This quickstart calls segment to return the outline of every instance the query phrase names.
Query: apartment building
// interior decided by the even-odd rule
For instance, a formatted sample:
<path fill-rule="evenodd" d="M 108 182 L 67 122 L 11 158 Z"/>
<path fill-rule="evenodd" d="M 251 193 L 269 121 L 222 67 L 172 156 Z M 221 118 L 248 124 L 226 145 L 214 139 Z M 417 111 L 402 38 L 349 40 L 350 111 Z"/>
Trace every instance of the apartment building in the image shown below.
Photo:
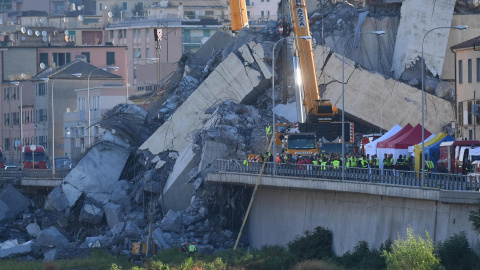
<path fill-rule="evenodd" d="M 455 70 L 456 114 L 457 138 L 466 138 L 470 140 L 476 140 L 480 139 L 480 117 L 473 115 L 472 110 L 472 104 L 480 104 L 480 36 L 474 38 L 450 47 L 455 56 Z"/>

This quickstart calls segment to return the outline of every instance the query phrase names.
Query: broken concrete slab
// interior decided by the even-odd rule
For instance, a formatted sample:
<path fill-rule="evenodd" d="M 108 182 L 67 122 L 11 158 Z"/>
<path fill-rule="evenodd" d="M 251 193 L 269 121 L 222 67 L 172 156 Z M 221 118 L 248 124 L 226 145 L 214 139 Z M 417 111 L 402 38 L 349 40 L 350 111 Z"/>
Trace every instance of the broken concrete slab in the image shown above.
<path fill-rule="evenodd" d="M 422 112 L 421 107 L 421 91 L 406 84 L 397 81 L 393 79 L 386 79 L 380 74 L 367 71 L 359 67 L 355 67 L 355 63 L 348 59 L 345 59 L 345 111 L 347 115 L 355 116 L 358 120 L 375 125 L 387 130 L 397 124 L 403 126 L 409 123 L 412 125 L 420 124 Z M 431 94 L 425 93 L 425 128 L 433 133 L 438 133 L 443 131 L 443 127 L 451 123 L 454 119 L 454 109 L 452 104 Z M 318 76 L 324 76 L 327 85 L 325 93 L 322 98 L 331 100 L 332 104 L 341 110 L 342 100 L 342 56 L 334 53 L 328 60 L 323 70 L 324 74 L 319 71 Z M 316 56 L 314 57 L 318 67 L 322 63 L 322 59 Z M 314 52 L 316 52 L 322 49 L 319 45 Z"/>
<path fill-rule="evenodd" d="M 122 206 L 111 202 L 103 206 L 103 207 L 107 221 L 108 224 L 111 229 L 113 229 L 115 225 L 123 221 L 123 219 L 124 215 Z"/>
<path fill-rule="evenodd" d="M 67 247 L 69 243 L 68 239 L 53 226 L 50 227 L 50 228 L 40 231 L 36 239 L 36 243 L 41 246 L 44 247 Z"/>
<path fill-rule="evenodd" d="M 62 189 L 58 186 L 57 186 L 49 194 L 45 203 L 45 210 L 55 210 L 60 212 L 61 211 L 65 210 L 69 205 L 68 201 Z"/>
<path fill-rule="evenodd" d="M 165 231 L 168 231 L 179 232 L 182 228 L 181 214 L 172 210 L 169 210 L 163 219 L 160 223 L 160 228 Z"/>
<path fill-rule="evenodd" d="M 187 183 L 190 179 L 190 171 L 198 166 L 199 157 L 193 153 L 192 147 L 188 147 L 182 152 L 180 154 L 171 172 L 168 177 L 163 190 L 163 198 L 164 208 L 179 211 L 184 209 L 189 206 L 191 197 L 193 192 L 193 184 Z"/>
<path fill-rule="evenodd" d="M 62 184 L 62 188 L 69 203 L 70 207 L 74 205 L 83 192 L 88 193 L 111 193 L 114 189 L 118 181 L 129 154 L 129 149 L 118 144 L 108 141 L 103 141 L 98 144 L 93 146 L 88 152 L 72 170 L 67 176 Z M 121 141 L 126 143 L 119 138 L 116 139 Z M 102 162 L 97 162 L 102 159 Z"/>
<path fill-rule="evenodd" d="M 27 225 L 26 228 L 28 234 L 33 237 L 36 237 L 40 231 L 41 230 L 38 224 L 36 223 L 31 223 Z"/>
<path fill-rule="evenodd" d="M 44 252 L 44 262 L 48 262 L 57 260 L 57 249 L 50 249 Z"/>
<path fill-rule="evenodd" d="M 17 239 L 13 239 L 15 240 L 10 240 L 0 244 L 0 258 L 6 258 L 15 256 L 24 255 L 29 253 L 32 252 L 32 246 L 33 242 L 31 241 L 26 242 L 22 244 L 18 243 Z"/>
<path fill-rule="evenodd" d="M 194 131 L 201 129 L 203 125 L 203 121 L 211 118 L 198 108 L 208 108 L 216 105 L 225 100 L 232 100 L 239 104 L 255 87 L 260 85 L 265 79 L 261 73 L 250 65 L 244 66 L 244 59 L 240 59 L 236 54 L 230 53 L 226 60 L 219 64 L 216 68 L 190 96 L 175 112 L 139 149 L 142 150 L 149 150 L 154 156 L 167 150 L 181 152 L 189 145 L 187 137 Z"/>
<path fill-rule="evenodd" d="M 85 203 L 80 212 L 79 219 L 80 221 L 96 225 L 96 224 L 100 224 L 103 218 L 104 212 L 102 208 L 90 203 Z"/>
<path fill-rule="evenodd" d="M 406 0 L 402 3 L 401 12 L 401 18 L 397 33 L 393 58 L 392 69 L 395 78 L 399 79 L 405 69 L 407 69 L 420 59 L 422 54 L 422 44 L 426 68 L 435 76 L 442 74 L 444 57 L 447 47 L 449 32 L 454 30 L 450 29 L 456 0 L 445 0 L 441 1 L 431 0 L 418 1 L 414 0 Z M 439 29 L 425 37 L 426 34 L 432 29 L 443 26 L 448 28 Z"/>
<path fill-rule="evenodd" d="M 30 202 L 27 198 L 11 185 L 9 183 L 0 193 L 0 223 L 7 223 L 14 220 L 20 213 L 27 209 L 30 204 Z"/>
<path fill-rule="evenodd" d="M 158 228 L 153 231 L 152 236 L 154 242 L 159 248 L 164 249 L 168 249 L 172 247 L 165 241 L 165 240 L 163 236 L 163 231 L 159 228 Z"/>

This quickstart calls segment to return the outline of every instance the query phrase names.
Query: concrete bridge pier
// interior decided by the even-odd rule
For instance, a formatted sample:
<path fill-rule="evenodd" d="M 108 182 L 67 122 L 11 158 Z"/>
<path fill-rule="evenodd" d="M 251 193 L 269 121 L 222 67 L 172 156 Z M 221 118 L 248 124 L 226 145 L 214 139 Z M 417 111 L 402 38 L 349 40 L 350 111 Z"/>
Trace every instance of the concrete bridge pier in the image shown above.
<path fill-rule="evenodd" d="M 480 241 L 468 220 L 469 212 L 477 209 L 480 192 L 458 191 L 446 191 L 432 188 L 406 187 L 371 183 L 343 182 L 334 180 L 279 177 L 264 176 L 255 198 L 249 218 L 247 233 L 252 245 L 257 248 L 267 245 L 285 245 L 297 236 L 302 236 L 305 230 L 312 230 L 318 226 L 328 228 L 333 233 L 333 250 L 337 256 L 351 250 L 362 240 L 368 241 L 370 248 L 377 248 L 388 239 L 395 240 L 400 236 L 405 237 L 407 226 L 412 226 L 415 234 L 421 234 L 424 238 L 426 230 L 435 243 L 442 241 L 464 230 L 468 240 L 474 250 L 480 248 Z M 254 185 L 257 176 L 222 173 L 208 174 L 207 181 L 230 184 Z"/>

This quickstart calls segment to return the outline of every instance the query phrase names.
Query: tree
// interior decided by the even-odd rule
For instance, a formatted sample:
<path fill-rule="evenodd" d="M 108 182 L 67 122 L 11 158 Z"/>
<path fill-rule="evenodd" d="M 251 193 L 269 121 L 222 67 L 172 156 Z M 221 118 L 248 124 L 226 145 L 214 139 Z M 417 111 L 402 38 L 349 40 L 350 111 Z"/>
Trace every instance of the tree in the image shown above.
<path fill-rule="evenodd" d="M 138 3 L 137 2 L 132 10 L 132 14 L 134 17 L 139 16 L 139 17 L 143 17 L 145 12 L 144 9 L 143 3 L 141 2 Z"/>
<path fill-rule="evenodd" d="M 406 269 L 425 270 L 435 269 L 440 265 L 440 261 L 434 256 L 434 246 L 433 242 L 430 238 L 429 234 L 426 230 L 426 239 L 424 239 L 419 235 L 413 235 L 413 227 L 407 227 L 407 234 L 405 239 L 403 239 L 399 236 L 397 240 L 394 241 L 391 252 L 384 250 L 382 255 L 386 258 L 387 270 L 402 270 Z"/>
<path fill-rule="evenodd" d="M 472 229 L 478 234 L 476 235 L 480 234 L 480 206 L 479 209 L 475 211 L 470 211 L 469 220 L 472 224 Z M 480 205 L 480 199 L 479 201 L 479 207 Z"/>
<path fill-rule="evenodd" d="M 116 3 L 112 6 L 111 7 L 111 11 L 114 19 L 118 19 L 117 20 L 121 18 L 122 7 L 117 3 Z"/>

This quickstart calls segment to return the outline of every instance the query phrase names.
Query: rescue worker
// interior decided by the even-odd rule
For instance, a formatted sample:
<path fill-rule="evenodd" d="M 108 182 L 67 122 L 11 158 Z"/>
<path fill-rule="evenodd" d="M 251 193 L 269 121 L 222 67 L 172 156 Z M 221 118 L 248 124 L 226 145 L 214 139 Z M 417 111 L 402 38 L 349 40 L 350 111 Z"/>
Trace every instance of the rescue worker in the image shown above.
<path fill-rule="evenodd" d="M 352 155 L 350 158 L 350 166 L 353 168 L 357 167 L 357 160 L 355 156 L 356 155 Z"/>
<path fill-rule="evenodd" d="M 390 161 L 386 153 L 384 154 L 383 165 L 383 169 L 387 170 L 391 169 Z"/>
<path fill-rule="evenodd" d="M 396 166 L 398 170 L 405 170 L 405 161 L 402 155 L 399 155 L 398 160 L 397 158 Z"/>
<path fill-rule="evenodd" d="M 282 161 L 279 155 L 279 153 L 276 153 L 276 157 L 275 160 L 276 164 L 281 164 L 281 160 Z"/>
<path fill-rule="evenodd" d="M 186 242 L 180 247 L 179 251 L 182 252 L 183 252 L 187 253 L 188 251 L 189 245 L 188 247 L 188 242 Z"/>
<path fill-rule="evenodd" d="M 338 170 L 340 166 L 340 161 L 338 159 L 334 159 L 332 163 L 333 167 L 334 170 Z"/>
<path fill-rule="evenodd" d="M 197 249 L 195 245 L 195 242 L 191 242 L 193 243 L 188 247 L 188 251 L 189 255 L 190 256 L 194 255 L 197 251 Z"/>
<path fill-rule="evenodd" d="M 266 151 L 265 152 L 263 156 L 264 163 L 265 162 L 271 162 L 273 157 L 272 156 L 270 152 Z"/>
<path fill-rule="evenodd" d="M 268 145 L 270 137 L 273 135 L 273 131 L 272 128 L 268 122 L 265 129 L 266 131 L 266 144 Z"/>

